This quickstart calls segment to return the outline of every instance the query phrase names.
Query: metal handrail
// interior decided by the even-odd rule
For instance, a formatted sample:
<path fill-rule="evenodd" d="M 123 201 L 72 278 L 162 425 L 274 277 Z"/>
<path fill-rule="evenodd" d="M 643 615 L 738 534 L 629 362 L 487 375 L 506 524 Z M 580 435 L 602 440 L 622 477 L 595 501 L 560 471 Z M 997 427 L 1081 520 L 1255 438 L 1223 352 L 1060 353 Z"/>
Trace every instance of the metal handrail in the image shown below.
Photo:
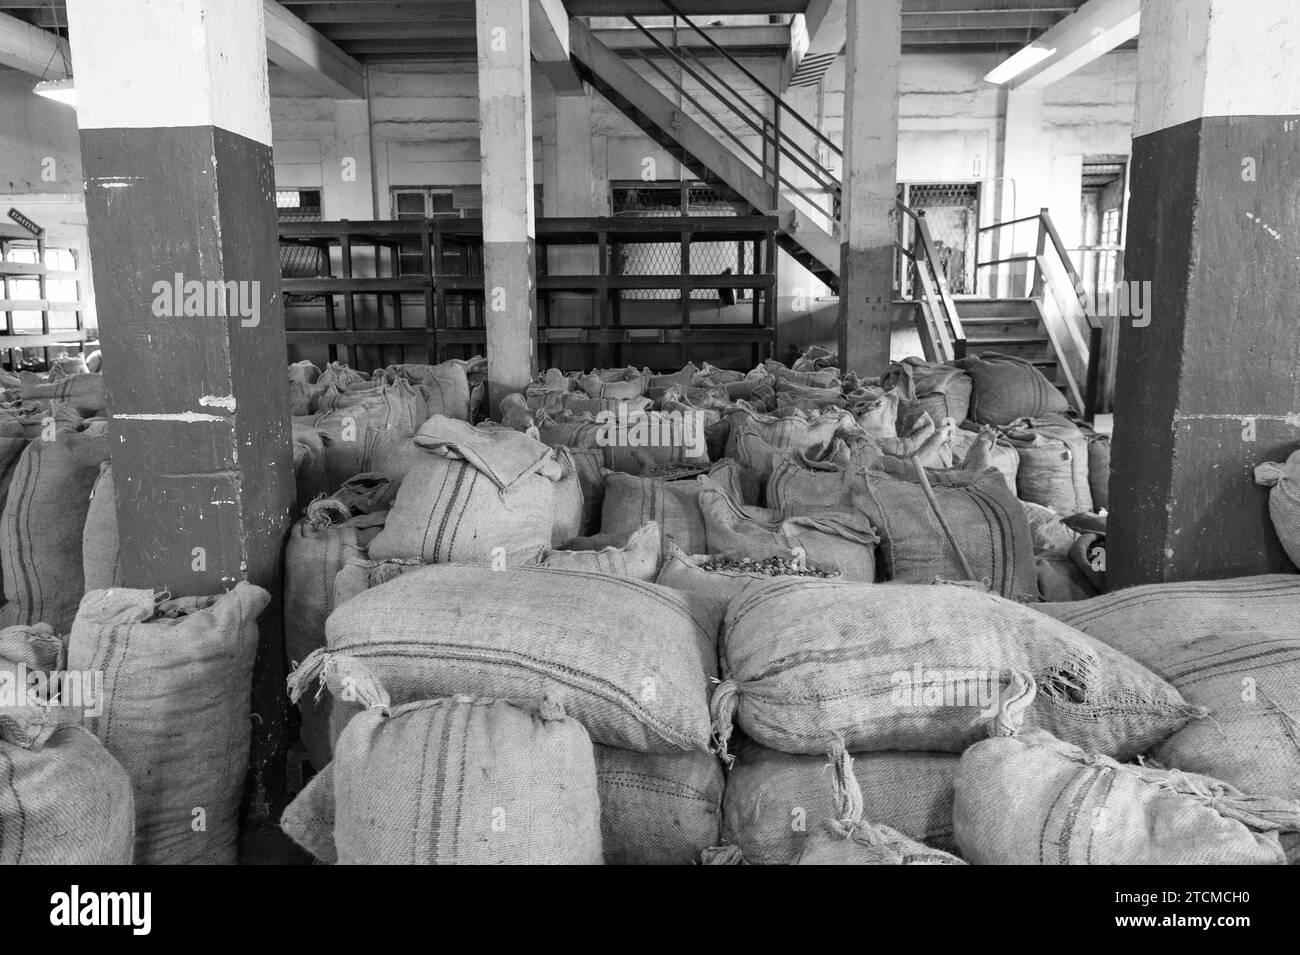
<path fill-rule="evenodd" d="M 659 0 L 674 16 L 680 19 L 711 48 L 722 55 L 767 95 L 772 98 L 778 109 L 783 109 L 795 118 L 821 142 L 842 157 L 842 150 L 801 115 L 785 103 L 779 94 L 772 90 L 725 49 L 718 44 L 689 18 L 670 0 Z"/>
<path fill-rule="evenodd" d="M 965 357 L 966 337 L 945 277 L 939 266 L 938 256 L 924 214 L 912 209 L 900 200 L 896 203 L 899 210 L 913 221 L 916 227 L 916 237 L 911 251 L 903 250 L 919 269 L 928 270 L 928 274 L 933 277 L 935 287 L 931 291 L 928 279 L 923 278 L 913 290 L 913 297 L 919 301 L 926 299 L 937 324 L 935 332 L 940 340 L 933 345 L 950 346 L 952 354 L 938 353 L 940 360 L 960 359 Z M 930 300 L 931 293 L 935 299 Z"/>
<path fill-rule="evenodd" d="M 691 58 L 737 100 L 759 115 L 762 122 L 761 127 L 730 99 L 725 96 L 680 55 L 670 48 L 634 17 L 628 16 L 626 20 L 649 40 L 651 44 L 698 82 L 702 88 L 774 148 L 773 163 L 755 153 L 677 80 L 642 50 L 635 50 L 636 55 L 735 144 L 742 154 L 755 161 L 765 177 L 771 176 L 774 192 L 779 197 L 782 185 L 810 206 L 834 220 L 842 189 L 840 182 L 812 156 L 790 137 L 781 132 L 778 112 L 777 122 L 771 121 L 730 85 L 696 57 Z M 830 209 L 825 207 L 781 172 L 778 159 L 784 155 L 813 180 L 814 184 L 830 194 Z M 720 50 L 762 89 L 779 100 L 774 94 L 697 27 L 690 25 L 715 47 Z M 812 167 L 801 159 L 799 153 L 811 161 Z"/>

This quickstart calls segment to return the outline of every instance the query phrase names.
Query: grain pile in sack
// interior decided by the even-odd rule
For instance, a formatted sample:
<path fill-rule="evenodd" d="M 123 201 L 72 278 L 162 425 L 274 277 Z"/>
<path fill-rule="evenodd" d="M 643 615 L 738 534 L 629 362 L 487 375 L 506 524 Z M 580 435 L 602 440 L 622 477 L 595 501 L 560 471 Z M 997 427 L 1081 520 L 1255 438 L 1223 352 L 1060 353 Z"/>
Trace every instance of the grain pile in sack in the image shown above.
<path fill-rule="evenodd" d="M 853 771 L 853 758 L 839 746 L 831 748 L 830 765 L 834 796 L 834 818 L 819 825 L 809 836 L 796 863 L 800 865 L 964 865 L 963 860 L 951 854 L 927 846 L 886 825 L 865 819 L 863 794 Z"/>
<path fill-rule="evenodd" d="M 120 589 L 93 591 L 85 595 L 72 628 L 68 656 L 69 669 L 103 672 L 103 713 L 85 719 L 85 725 L 124 767 L 134 785 L 136 864 L 234 864 L 239 812 L 249 755 L 251 678 L 258 642 L 257 617 L 271 600 L 267 591 L 241 580 L 228 594 L 158 601 L 150 590 Z M 196 831 L 199 809 L 205 828 Z"/>
<path fill-rule="evenodd" d="M 796 861 L 812 833 L 835 818 L 833 768 L 824 756 L 787 754 L 746 741 L 740 749 L 728 777 L 725 795 L 723 841 L 737 846 L 749 864 L 782 865 Z M 855 753 L 851 767 L 861 792 L 864 816 L 942 851 L 955 851 L 952 829 L 953 782 L 959 757 L 951 753 L 907 752 Z"/>
<path fill-rule="evenodd" d="M 880 536 L 880 551 L 886 579 L 907 583 L 931 583 L 935 581 L 987 581 L 994 592 L 1011 599 L 1036 599 L 1038 592 L 1029 526 L 1020 503 L 1012 496 L 999 472 L 990 469 L 974 474 L 964 471 L 919 471 L 922 481 L 900 469 L 897 476 L 870 468 L 862 473 L 862 489 L 854 500 Z"/>
<path fill-rule="evenodd" d="M 1268 462 L 1255 467 L 1255 480 L 1258 485 L 1271 488 L 1269 495 L 1269 511 L 1272 522 L 1284 549 L 1292 563 L 1300 568 L 1300 451 L 1296 451 L 1282 464 Z"/>
<path fill-rule="evenodd" d="M 1279 833 L 1300 831 L 1300 804 L 1273 798 L 1246 795 L 1226 783 L 1194 773 L 1123 764 L 1063 742 L 1042 731 L 1029 730 L 1018 735 L 989 739 L 971 746 L 961 758 L 955 784 L 954 831 L 963 855 L 973 864 L 1080 865 L 1200 865 L 1285 864 Z"/>
<path fill-rule="evenodd" d="M 1188 705 L 1171 685 L 1115 650 L 1027 607 L 958 585 L 870 585 L 824 581 L 782 580 L 756 586 L 731 602 L 722 631 L 722 669 L 728 678 L 715 690 L 712 706 L 718 742 L 725 748 L 734 715 L 747 736 L 765 746 L 791 753 L 823 753 L 837 740 L 851 752 L 893 749 L 957 752 L 986 735 L 989 724 L 1022 713 L 1028 725 L 1043 728 L 1095 751 L 1126 758 L 1151 749 L 1204 711 Z"/>
<path fill-rule="evenodd" d="M 576 385 L 592 399 L 616 399 L 629 400 L 644 397 L 651 376 L 647 370 L 629 367 L 622 369 L 597 369 L 577 380 Z"/>
<path fill-rule="evenodd" d="M 951 452 L 954 466 L 970 471 L 981 471 L 990 467 L 996 468 L 1006 480 L 1008 488 L 1014 496 L 1017 492 L 1017 478 L 1019 467 L 1019 454 L 996 430 L 986 426 L 977 431 L 968 430 L 962 426 L 951 430 Z"/>
<path fill-rule="evenodd" d="M 47 716 L 33 712 L 44 707 L 5 707 L 5 719 L 0 721 L 0 762 L 6 769 L 0 776 L 0 865 L 128 865 L 132 862 L 134 816 L 131 781 L 124 769 L 88 730 L 76 725 L 61 725 L 48 735 L 28 732 L 22 724 L 30 716 L 43 723 Z"/>
<path fill-rule="evenodd" d="M 572 541 L 555 550 L 547 549 L 538 559 L 539 565 L 554 569 L 593 572 L 650 582 L 655 581 L 659 571 L 661 536 L 657 524 L 650 522 L 628 536 L 624 542 L 594 549 L 582 549 L 575 546 L 580 541 Z"/>
<path fill-rule="evenodd" d="M 1048 507 L 1065 516 L 1092 511 L 1093 504 L 1089 483 L 1087 438 L 1072 421 L 1062 416 L 1019 419 L 1002 430 L 1006 440 L 1015 448 L 1020 458 L 1017 479 L 1018 496 L 1023 500 Z"/>
<path fill-rule="evenodd" d="M 659 585 L 701 595 L 721 602 L 721 612 L 725 614 L 725 605 L 751 586 L 778 577 L 792 576 L 825 579 L 844 579 L 836 565 L 777 555 L 758 558 L 741 555 L 690 555 L 671 544 L 656 580 Z"/>
<path fill-rule="evenodd" d="M 498 427 L 477 427 L 443 416 L 432 416 L 421 428 L 414 441 L 428 455 L 413 467 L 402 482 L 384 530 L 371 543 L 370 554 L 373 559 L 417 558 L 426 562 L 485 562 L 493 560 L 493 552 L 501 548 L 510 564 L 530 560 L 551 541 L 555 504 L 555 484 L 564 474 L 551 449 L 522 433 Z"/>
<path fill-rule="evenodd" d="M 390 482 L 364 474 L 348 482 L 334 496 L 314 501 L 305 517 L 292 526 L 284 555 L 284 629 L 285 653 L 291 667 L 299 664 L 314 650 L 326 646 L 325 623 L 334 606 L 334 579 L 347 562 L 366 559 L 368 545 L 384 526 Z M 329 726 L 330 698 L 311 689 L 299 702 L 301 717 L 300 737 L 315 768 L 322 768 L 330 761 Z"/>
<path fill-rule="evenodd" d="M 437 414 L 465 421 L 471 421 L 471 390 L 469 374 L 478 359 L 462 360 L 452 359 L 434 365 L 424 364 L 405 364 L 389 365 L 384 371 L 384 377 L 390 381 L 401 379 L 418 387 L 425 404 L 425 417 Z"/>
<path fill-rule="evenodd" d="M 705 849 L 717 843 L 722 823 L 722 803 L 725 781 L 721 764 L 712 754 L 699 752 L 667 753 L 642 753 L 596 744 L 595 753 L 604 859 L 609 865 L 685 865 L 693 863 Z"/>
<path fill-rule="evenodd" d="M 82 552 L 84 590 L 89 591 L 123 586 L 123 573 L 121 565 L 115 491 L 111 461 L 102 462 L 99 476 L 94 484 L 82 534 Z"/>
<path fill-rule="evenodd" d="M 1007 425 L 1018 419 L 1066 412 L 1070 408 L 1066 398 L 1033 364 L 1023 359 L 992 352 L 983 352 L 963 359 L 957 365 L 971 377 L 972 387 L 969 417 L 978 423 L 998 426 Z"/>
<path fill-rule="evenodd" d="M 783 518 L 778 512 L 737 503 L 723 488 L 706 478 L 701 478 L 700 508 L 704 517 L 708 553 L 734 555 L 762 559 L 776 555 L 805 557 L 817 563 L 835 566 L 846 580 L 873 582 L 876 578 L 875 550 L 878 539 L 867 519 L 853 511 L 827 511 Z"/>
<path fill-rule="evenodd" d="M 717 666 L 713 651 L 717 620 L 701 602 L 677 591 L 620 577 L 522 566 L 503 571 L 456 565 L 415 567 L 338 605 L 326 623 L 328 651 L 313 653 L 289 680 L 294 698 L 322 673 L 336 698 L 351 659 L 362 662 L 398 704 L 458 693 L 536 702 L 552 693 L 599 743 L 646 751 L 707 750 L 709 738 L 708 691 Z"/>
<path fill-rule="evenodd" d="M 405 379 L 400 377 L 391 378 L 382 377 L 375 380 L 357 383 L 343 388 L 336 385 L 327 386 L 316 402 L 321 413 L 361 407 L 365 409 L 367 425 L 376 429 L 412 435 L 428 417 L 424 395 Z"/>
<path fill-rule="evenodd" d="M 293 416 L 304 416 L 312 414 L 316 409 L 315 402 L 326 386 L 316 384 L 322 371 L 309 360 L 292 363 L 288 367 L 288 380 L 290 411 Z"/>
<path fill-rule="evenodd" d="M 970 376 L 955 366 L 939 363 L 931 363 L 917 357 L 910 357 L 898 362 L 893 362 L 883 378 L 884 388 L 900 390 L 901 412 L 914 406 L 928 414 L 937 426 L 947 418 L 959 423 L 968 418 L 973 386 Z"/>
<path fill-rule="evenodd" d="M 1088 442 L 1088 463 L 1089 485 L 1094 507 L 1099 511 L 1108 509 L 1108 489 L 1110 474 L 1111 436 L 1090 431 L 1086 432 Z"/>
<path fill-rule="evenodd" d="M 46 379 L 40 375 L 25 371 L 20 373 L 20 395 L 24 408 L 40 410 L 50 410 L 51 402 L 58 402 L 66 405 L 83 417 L 91 417 L 104 414 L 107 408 L 106 390 L 103 375 L 91 373 L 78 374 L 58 379 Z"/>
<path fill-rule="evenodd" d="M 1295 626 L 1300 613 L 1300 579 L 1293 575 L 1266 575 L 1239 579 L 1139 586 L 1078 603 L 1041 606 L 1041 610 L 1132 657 L 1171 683 L 1191 703 L 1208 708 L 1210 719 L 1191 723 L 1159 744 L 1151 754 L 1166 765 L 1219 778 L 1250 793 L 1300 800 L 1300 749 L 1296 743 L 1296 718 L 1300 711 L 1300 637 Z"/>
<path fill-rule="evenodd" d="M 46 622 L 63 634 L 69 630 L 84 588 L 82 538 L 92 490 L 110 450 L 104 419 L 83 422 L 71 408 L 55 402 L 41 437 L 29 442 L 16 464 L 0 520 L 0 565 L 7 602 L 0 610 L 0 624 L 5 626 Z"/>
<path fill-rule="evenodd" d="M 310 501 L 330 491 L 324 444 L 320 434 L 314 427 L 295 422 L 292 426 L 293 456 L 293 465 L 295 481 L 295 514 L 300 513 Z"/>
<path fill-rule="evenodd" d="M 388 707 L 381 696 L 343 730 L 334 763 L 311 781 L 285 813 L 281 823 L 288 835 L 323 861 L 349 865 L 601 865 L 600 808 L 592 743 L 583 727 L 550 702 L 536 709 L 505 701 L 460 696 Z"/>

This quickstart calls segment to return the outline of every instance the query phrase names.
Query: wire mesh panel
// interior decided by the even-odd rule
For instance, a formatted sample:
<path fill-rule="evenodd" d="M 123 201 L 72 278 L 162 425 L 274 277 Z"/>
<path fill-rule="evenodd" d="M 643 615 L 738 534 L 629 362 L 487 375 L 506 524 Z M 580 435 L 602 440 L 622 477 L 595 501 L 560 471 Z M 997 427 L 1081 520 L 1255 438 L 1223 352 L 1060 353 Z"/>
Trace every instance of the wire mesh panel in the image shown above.
<path fill-rule="evenodd" d="M 974 293 L 975 277 L 975 254 L 977 243 L 979 187 L 977 183 L 961 183 L 911 183 L 902 185 L 900 199 L 914 210 L 925 215 L 940 267 L 944 272 L 951 294 Z M 912 237 L 908 232 L 912 227 L 909 220 L 899 223 L 905 234 L 899 238 L 905 247 L 910 247 Z M 904 289 L 904 294 L 911 294 L 909 287 Z"/>
<path fill-rule="evenodd" d="M 318 222 L 322 219 L 321 190 L 276 189 L 277 220 L 279 224 Z M 328 273 L 323 250 L 312 246 L 290 243 L 281 243 L 279 247 L 280 269 L 283 278 L 306 278 Z M 307 296 L 306 301 L 318 296 Z"/>
<path fill-rule="evenodd" d="M 660 217 L 693 216 L 736 216 L 742 214 L 736 203 L 721 197 L 712 186 L 696 182 L 614 184 L 612 191 L 612 208 L 616 216 Z M 614 246 L 611 250 L 612 264 L 616 275 L 682 275 L 681 247 L 677 244 L 665 242 L 652 244 L 630 243 Z M 691 244 L 689 265 L 691 275 L 743 275 L 756 273 L 753 244 L 743 242 L 697 242 Z M 625 300 L 678 300 L 681 293 L 671 289 L 623 290 L 621 297 Z M 689 295 L 693 301 L 717 300 L 718 292 L 708 289 L 695 289 Z M 738 290 L 736 301 L 752 301 L 752 290 Z"/>

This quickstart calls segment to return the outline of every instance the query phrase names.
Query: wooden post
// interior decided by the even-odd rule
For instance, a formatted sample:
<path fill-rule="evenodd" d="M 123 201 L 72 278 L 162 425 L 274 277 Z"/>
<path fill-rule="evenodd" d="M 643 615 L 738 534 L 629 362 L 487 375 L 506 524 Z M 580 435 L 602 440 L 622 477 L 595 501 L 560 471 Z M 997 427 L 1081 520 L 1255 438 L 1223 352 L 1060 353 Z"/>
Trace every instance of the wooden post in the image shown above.
<path fill-rule="evenodd" d="M 894 262 L 899 73 L 901 62 L 901 0 L 882 0 L 874 4 L 848 3 L 847 22 L 844 163 L 838 335 L 841 367 L 867 375 L 881 374 L 890 360 Z"/>
<path fill-rule="evenodd" d="M 262 635 L 253 691 L 252 810 L 263 815 L 280 788 L 287 728 L 279 602 L 281 556 L 294 491 L 266 64 L 262 0 L 68 0 L 88 222 L 109 405 L 122 565 L 126 586 L 185 595 L 217 595 L 245 578 L 269 590 L 275 600 L 259 621 Z"/>
<path fill-rule="evenodd" d="M 489 397 L 492 415 L 498 414 L 502 397 L 525 388 L 535 375 L 536 293 L 534 246 L 534 189 L 529 0 L 476 0 L 479 94 L 481 176 L 483 197 L 484 265 Z"/>
<path fill-rule="evenodd" d="M 1257 463 L 1283 460 L 1300 442 L 1300 329 L 1292 306 L 1300 280 L 1300 260 L 1295 239 L 1300 230 L 1300 93 L 1294 52 L 1300 40 L 1300 8 L 1290 0 L 1256 0 L 1247 16 L 1231 0 L 1147 0 L 1142 9 L 1138 106 L 1133 153 L 1131 225 L 1125 271 L 1129 308 L 1121 315 L 1107 558 L 1112 588 L 1154 582 L 1209 579 L 1292 570 L 1268 516 L 1266 491 L 1251 480 Z"/>

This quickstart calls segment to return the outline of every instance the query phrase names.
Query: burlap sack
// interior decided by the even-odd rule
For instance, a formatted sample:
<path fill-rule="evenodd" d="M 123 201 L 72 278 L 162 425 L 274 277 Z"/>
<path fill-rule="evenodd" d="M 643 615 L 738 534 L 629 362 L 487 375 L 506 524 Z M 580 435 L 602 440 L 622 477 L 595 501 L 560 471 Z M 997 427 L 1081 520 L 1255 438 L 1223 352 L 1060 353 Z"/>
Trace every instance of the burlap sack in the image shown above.
<path fill-rule="evenodd" d="M 973 387 L 970 376 L 957 367 L 940 363 L 931 363 L 914 356 L 892 363 L 881 381 L 886 389 L 900 388 L 900 413 L 905 413 L 912 405 L 928 414 L 937 426 L 949 418 L 959 423 L 968 417 Z"/>
<path fill-rule="evenodd" d="M 38 745 L 6 723 L 0 725 L 0 830 L 0 865 L 129 865 L 132 860 L 135 824 L 131 780 L 124 769 L 90 732 L 79 726 L 66 724 L 57 728 Z"/>
<path fill-rule="evenodd" d="M 768 507 L 786 516 L 816 512 L 825 509 L 852 509 L 855 490 L 861 491 L 861 478 L 857 467 L 850 466 L 848 445 L 838 439 L 826 459 L 813 460 L 800 453 L 774 452 L 770 460 L 770 475 L 767 480 L 765 498 Z"/>
<path fill-rule="evenodd" d="M 699 502 L 705 523 L 708 554 L 732 554 L 757 558 L 802 555 L 814 562 L 836 566 L 846 580 L 873 582 L 876 578 L 875 550 L 878 538 L 866 518 L 852 510 L 822 512 L 783 518 L 777 512 L 739 504 L 722 488 L 707 478 L 700 478 L 701 488 Z"/>
<path fill-rule="evenodd" d="M 555 451 L 557 462 L 561 470 L 561 477 L 553 486 L 554 495 L 551 545 L 558 548 L 567 540 L 585 534 L 586 507 L 583 495 L 582 481 L 577 460 L 568 448 L 560 448 Z"/>
<path fill-rule="evenodd" d="M 1041 610 L 1132 657 L 1175 686 L 1190 703 L 1208 708 L 1210 719 L 1192 722 L 1157 745 L 1151 754 L 1165 765 L 1218 778 L 1247 792 L 1300 800 L 1300 749 L 1297 745 L 1296 715 L 1300 714 L 1300 635 L 1295 624 L 1300 615 L 1300 576 L 1267 575 L 1229 580 L 1139 586 L 1078 603 L 1040 606 Z"/>
<path fill-rule="evenodd" d="M 1035 555 L 1047 554 L 1067 557 L 1079 537 L 1078 533 L 1065 524 L 1058 513 L 1044 506 L 1029 502 L 1021 502 L 1029 525 Z"/>
<path fill-rule="evenodd" d="M 71 632 L 68 667 L 104 673 L 104 707 L 101 715 L 86 718 L 85 725 L 126 769 L 135 790 L 136 864 L 234 864 L 239 812 L 249 754 L 251 679 L 258 642 L 257 617 L 271 600 L 267 591 L 243 581 L 222 596 L 157 601 L 151 591 L 122 588 L 89 592 L 83 599 Z"/>
<path fill-rule="evenodd" d="M 384 371 L 385 377 L 390 380 L 401 378 L 418 387 L 425 404 L 425 417 L 436 414 L 464 421 L 471 421 L 470 408 L 471 392 L 468 375 L 472 361 L 453 359 L 435 365 L 421 364 L 407 364 L 389 365 Z"/>
<path fill-rule="evenodd" d="M 647 523 L 654 522 L 660 528 L 662 550 L 674 543 L 691 553 L 705 552 L 707 544 L 705 525 L 699 502 L 701 487 L 697 480 L 670 481 L 624 474 L 610 473 L 606 478 L 600 527 L 603 535 L 629 535 Z"/>
<path fill-rule="evenodd" d="M 986 351 L 966 358 L 957 365 L 971 377 L 973 384 L 969 417 L 980 424 L 1006 425 L 1019 418 L 1036 417 L 1051 413 L 1062 413 L 1070 409 L 1067 399 L 1035 366 L 1025 359 Z"/>
<path fill-rule="evenodd" d="M 622 544 L 593 549 L 575 549 L 572 543 L 565 545 L 568 549 L 545 550 L 537 562 L 542 566 L 554 569 L 606 574 L 654 583 L 658 573 L 661 556 L 661 538 L 658 526 L 652 521 L 635 531 Z"/>
<path fill-rule="evenodd" d="M 102 462 L 99 476 L 94 485 L 82 534 L 82 554 L 84 585 L 86 591 L 121 587 L 123 583 L 114 482 L 111 461 Z"/>
<path fill-rule="evenodd" d="M 774 359 L 767 359 L 760 370 L 772 376 L 779 383 L 790 383 L 805 387 L 818 388 L 840 387 L 839 370 L 833 367 L 827 367 L 797 371 Z"/>
<path fill-rule="evenodd" d="M 1088 575 L 1083 572 L 1069 554 L 1064 555 L 1047 553 L 1035 556 L 1035 564 L 1040 596 L 1043 601 L 1056 603 L 1084 600 L 1097 596 L 1099 591 Z"/>
<path fill-rule="evenodd" d="M 107 409 L 105 381 L 102 375 L 91 373 L 77 374 L 59 379 L 47 379 L 37 374 L 25 371 L 19 373 L 21 381 L 20 394 L 24 407 L 31 409 L 49 410 L 50 402 L 64 403 L 79 415 L 89 417 L 103 415 Z"/>
<path fill-rule="evenodd" d="M 296 844 L 321 864 L 337 864 L 337 853 L 334 840 L 335 811 L 334 768 L 331 762 L 314 775 L 284 809 L 279 820 L 280 829 Z"/>
<path fill-rule="evenodd" d="M 418 559 L 428 562 L 489 562 L 497 551 L 511 564 L 527 562 L 551 542 L 554 517 L 555 484 L 564 475 L 551 449 L 527 436 L 509 429 L 477 427 L 437 414 L 423 424 L 414 442 L 428 453 L 404 478 L 384 529 L 371 543 L 370 554 L 373 559 Z"/>
<path fill-rule="evenodd" d="M 352 369 L 345 363 L 330 361 L 315 382 L 325 387 L 332 385 L 342 389 L 346 389 L 361 384 L 370 380 L 369 374 Z"/>
<path fill-rule="evenodd" d="M 1022 506 L 1008 490 L 1001 475 L 991 468 L 975 474 L 957 470 L 926 471 L 934 500 L 920 482 L 871 469 L 863 472 L 862 490 L 853 499 L 880 536 L 880 549 L 885 579 L 909 584 L 967 580 L 988 581 L 993 591 L 1010 599 L 1036 599 L 1038 592 L 1028 524 Z"/>
<path fill-rule="evenodd" d="M 854 759 L 840 746 L 835 746 L 830 755 L 829 767 L 834 804 L 833 818 L 820 824 L 809 836 L 795 865 L 964 865 L 963 860 L 951 854 L 927 846 L 888 826 L 866 817 L 864 796 L 853 770 Z"/>
<path fill-rule="evenodd" d="M 1137 663 L 1101 643 L 1030 608 L 972 589 L 958 586 L 872 585 L 818 581 L 777 580 L 751 589 L 731 602 L 724 625 L 722 646 L 724 682 L 715 690 L 712 705 L 716 734 L 724 749 L 734 717 L 752 740 L 791 753 L 823 753 L 837 740 L 853 752 L 892 749 L 958 752 L 985 735 L 1004 710 L 1094 751 L 1129 758 L 1158 744 L 1205 711 L 1188 705 L 1174 688 Z"/>
<path fill-rule="evenodd" d="M 304 416 L 313 414 L 317 411 L 316 402 L 327 386 L 316 384 L 322 371 L 308 359 L 288 364 L 288 385 L 290 413 L 296 416 Z"/>
<path fill-rule="evenodd" d="M 1108 509 L 1108 489 L 1110 474 L 1111 436 L 1088 432 L 1088 463 L 1089 485 L 1094 507 L 1099 510 Z"/>
<path fill-rule="evenodd" d="M 686 865 L 694 862 L 702 850 L 717 843 L 722 823 L 724 776 L 721 764 L 713 754 L 698 752 L 674 753 L 642 753 L 597 744 L 595 750 L 605 864 L 614 865 Z"/>
<path fill-rule="evenodd" d="M 334 491 L 353 476 L 371 470 L 367 462 L 368 433 L 373 430 L 371 413 L 365 406 L 357 405 L 323 412 L 306 421 L 295 418 L 294 425 L 304 424 L 315 431 L 319 437 L 324 455 L 326 491 Z M 409 432 L 393 431 L 395 435 L 409 437 Z"/>
<path fill-rule="evenodd" d="M 834 412 L 813 416 L 798 411 L 787 416 L 758 414 L 741 409 L 729 414 L 730 426 L 726 448 L 726 456 L 739 459 L 741 464 L 752 469 L 761 462 L 748 462 L 738 457 L 738 444 L 742 436 L 752 434 L 761 439 L 764 445 L 774 450 L 803 452 L 812 458 L 821 458 L 825 456 L 842 424 L 843 416 Z"/>
<path fill-rule="evenodd" d="M 458 696 L 392 707 L 372 706 L 351 720 L 340 738 L 333 768 L 335 818 L 333 830 L 339 865 L 602 865 L 600 807 L 592 743 L 582 725 L 554 705 L 543 704 L 540 710 L 505 701 Z"/>
<path fill-rule="evenodd" d="M 74 411 L 55 402 L 41 436 L 29 442 L 16 465 L 0 519 L 0 566 L 7 603 L 0 610 L 0 626 L 46 622 L 62 633 L 69 631 L 84 589 L 82 537 L 92 490 L 110 450 L 104 419 L 82 422 Z"/>
<path fill-rule="evenodd" d="M 622 369 L 597 369 L 577 380 L 576 386 L 593 399 L 634 399 L 644 396 L 651 376 L 647 370 L 629 367 Z"/>
<path fill-rule="evenodd" d="M 526 566 L 502 570 L 454 565 L 415 567 L 336 606 L 326 625 L 328 651 L 312 654 L 290 679 L 291 697 L 301 694 L 323 671 L 334 696 L 344 681 L 338 660 L 352 657 L 364 663 L 398 704 L 458 693 L 537 702 L 549 693 L 557 696 L 598 742 L 644 751 L 706 750 L 709 737 L 707 700 L 717 661 L 710 658 L 716 618 L 688 595 L 655 585 L 607 575 Z"/>
<path fill-rule="evenodd" d="M 424 395 L 404 378 L 397 377 L 390 379 L 382 377 L 377 380 L 357 383 L 344 387 L 329 384 L 316 401 L 317 408 L 324 412 L 360 406 L 366 408 L 368 425 L 383 430 L 390 430 L 413 436 L 428 416 Z"/>
<path fill-rule="evenodd" d="M 297 667 L 312 651 L 326 646 L 325 622 L 334 608 L 335 578 L 348 560 L 366 560 L 368 545 L 382 528 L 388 513 L 382 512 L 342 518 L 328 513 L 315 520 L 304 518 L 292 526 L 284 555 L 284 642 L 286 658 L 291 667 Z M 318 694 L 314 686 L 298 700 L 301 716 L 300 737 L 314 766 L 319 770 L 329 763 L 331 756 L 328 727 L 331 699 L 328 694 Z"/>
<path fill-rule="evenodd" d="M 670 465 L 708 465 L 709 459 L 705 437 L 705 413 L 692 409 L 683 409 L 674 414 L 651 411 L 629 413 L 621 403 L 616 410 L 605 409 L 597 413 L 565 413 L 558 416 L 542 415 L 537 420 L 540 441 L 550 446 L 600 451 L 606 468 L 625 473 L 642 473 L 649 468 Z"/>
<path fill-rule="evenodd" d="M 1255 467 L 1255 480 L 1258 485 L 1271 488 L 1269 495 L 1269 511 L 1272 522 L 1284 549 L 1293 564 L 1300 568 L 1300 451 L 1296 451 L 1282 464 L 1267 462 Z"/>
<path fill-rule="evenodd" d="M 292 424 L 293 464 L 295 483 L 295 517 L 300 516 L 308 503 L 317 497 L 330 491 L 324 444 L 320 433 L 312 425 L 296 423 Z"/>
<path fill-rule="evenodd" d="M 748 864 L 783 865 L 796 861 L 813 833 L 835 817 L 832 766 L 823 755 L 790 755 L 748 742 L 741 746 L 728 777 L 724 801 L 723 841 L 738 846 Z M 956 850 L 952 830 L 952 783 L 959 757 L 951 753 L 913 752 L 855 753 L 851 767 L 861 790 L 865 817 L 948 853 Z"/>
<path fill-rule="evenodd" d="M 1020 459 L 1017 477 L 1018 496 L 1023 500 L 1048 507 L 1065 516 L 1091 511 L 1093 504 L 1089 483 L 1087 438 L 1068 418 L 1058 417 L 1019 420 L 1002 430 L 1006 439 L 1016 450 Z"/>
<path fill-rule="evenodd" d="M 1015 495 L 1017 491 L 1017 479 L 1019 467 L 1019 456 L 1015 449 L 994 429 L 985 426 L 979 431 L 968 430 L 964 427 L 953 429 L 951 433 L 951 450 L 954 466 L 972 472 L 978 472 L 993 467 L 1002 474 L 1010 492 Z"/>
<path fill-rule="evenodd" d="M 973 864 L 1090 865 L 1200 865 L 1283 864 L 1285 859 L 1278 833 L 1300 831 L 1300 805 L 1275 798 L 1247 796 L 1224 782 L 1195 774 L 1122 764 L 1104 756 L 1095 756 L 1040 731 L 1027 731 L 1018 736 L 994 738 L 976 744 L 963 753 L 955 782 L 954 831 L 963 855 Z"/>

